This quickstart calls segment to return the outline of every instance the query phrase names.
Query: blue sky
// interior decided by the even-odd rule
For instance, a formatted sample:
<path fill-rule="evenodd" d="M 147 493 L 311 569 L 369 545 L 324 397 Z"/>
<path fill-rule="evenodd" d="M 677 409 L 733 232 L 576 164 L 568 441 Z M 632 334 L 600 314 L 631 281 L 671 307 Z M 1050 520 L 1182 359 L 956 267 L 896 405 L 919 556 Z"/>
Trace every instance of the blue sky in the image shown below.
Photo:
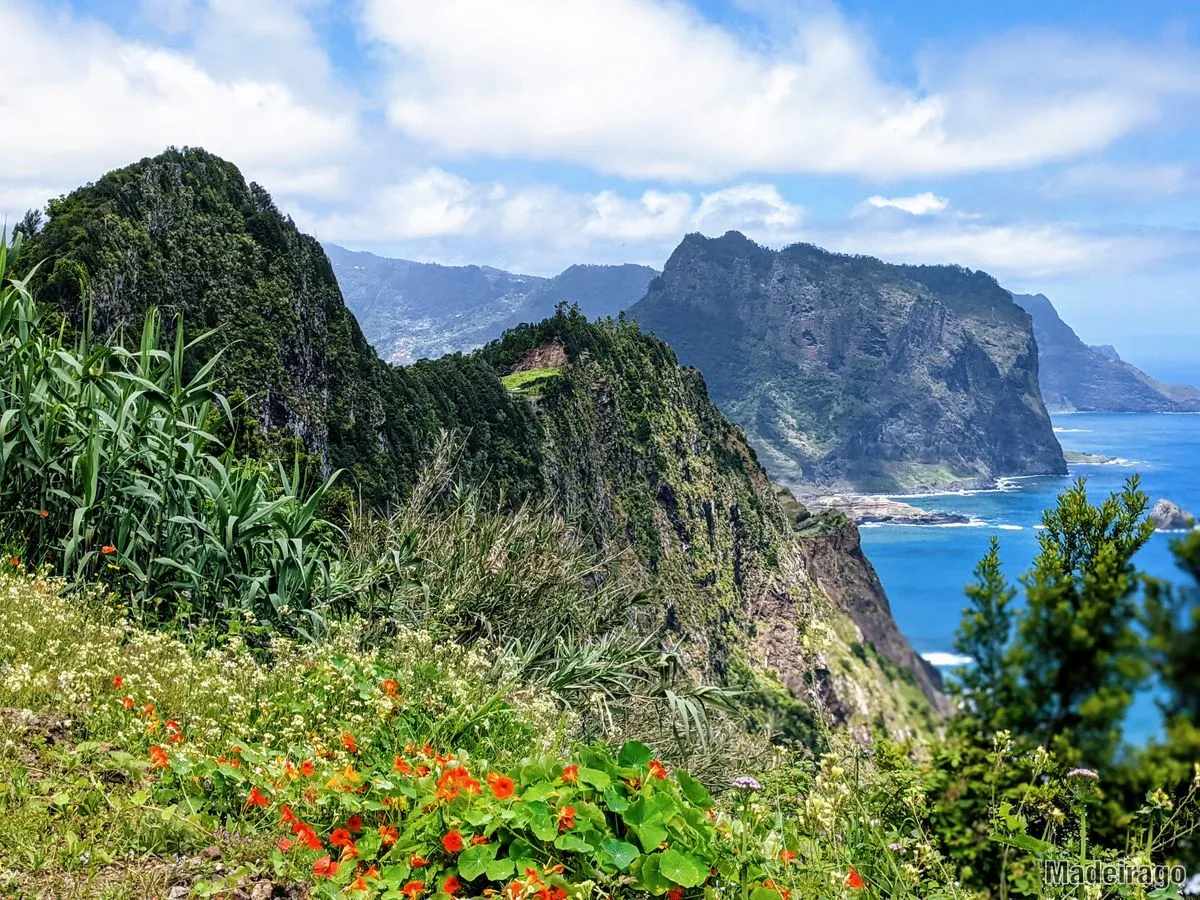
<path fill-rule="evenodd" d="M 1010 2 L 771 0 L 504 0 L 0 0 L 0 26 L 7 38 L 0 89 L 7 112 L 0 208 L 10 218 L 84 181 L 171 144 L 204 146 L 234 161 L 306 229 L 327 240 L 395 256 L 550 273 L 574 262 L 639 262 L 660 266 L 684 232 L 738 229 L 773 247 L 800 240 L 897 261 L 956 263 L 990 271 L 1012 290 L 1045 292 L 1087 341 L 1113 343 L 1137 362 L 1168 376 L 1182 372 L 1200 333 L 1196 278 L 1199 257 L 1200 5 L 1163 2 Z"/>

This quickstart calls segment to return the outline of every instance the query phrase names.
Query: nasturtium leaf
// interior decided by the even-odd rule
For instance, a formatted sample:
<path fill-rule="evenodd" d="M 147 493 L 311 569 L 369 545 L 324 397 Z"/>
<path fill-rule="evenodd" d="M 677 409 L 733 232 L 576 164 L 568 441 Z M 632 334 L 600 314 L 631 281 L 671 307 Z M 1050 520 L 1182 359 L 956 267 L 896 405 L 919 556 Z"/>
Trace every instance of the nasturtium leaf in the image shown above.
<path fill-rule="evenodd" d="M 677 770 L 675 774 L 685 797 L 693 804 L 705 808 L 713 807 L 713 800 L 708 790 L 697 780 L 685 771 Z"/>
<path fill-rule="evenodd" d="M 473 880 L 486 872 L 488 865 L 494 860 L 499 846 L 493 843 L 473 845 L 463 850 L 458 857 L 457 864 L 459 873 L 467 880 Z"/>
<path fill-rule="evenodd" d="M 686 854 L 671 848 L 662 852 L 659 862 L 659 869 L 662 875 L 675 883 L 684 887 L 697 887 L 706 880 L 708 870 L 701 860 L 690 854 Z"/>
<path fill-rule="evenodd" d="M 601 848 L 610 858 L 617 869 L 624 870 L 640 855 L 638 848 L 632 844 L 610 837 L 601 842 Z"/>
<path fill-rule="evenodd" d="M 487 878 L 491 881 L 499 881 L 507 878 L 514 874 L 515 870 L 514 861 L 510 858 L 494 860 L 488 864 L 486 871 Z"/>
<path fill-rule="evenodd" d="M 561 850 L 572 852 L 590 852 L 595 848 L 585 840 L 577 835 L 569 833 L 565 833 L 558 836 L 554 842 L 555 847 Z"/>
<path fill-rule="evenodd" d="M 522 791 L 521 796 L 523 800 L 527 802 L 544 800 L 557 792 L 558 786 L 552 783 L 546 782 L 540 782 L 532 785 Z"/>
<path fill-rule="evenodd" d="M 615 787 L 610 787 L 604 791 L 604 799 L 606 804 L 610 810 L 618 814 L 623 812 L 630 806 L 630 800 Z"/>
<path fill-rule="evenodd" d="M 611 785 L 611 777 L 606 773 L 597 769 L 587 768 L 580 768 L 578 776 L 581 781 L 594 787 L 599 790 L 603 791 Z"/>
<path fill-rule="evenodd" d="M 673 883 L 662 875 L 660 869 L 660 858 L 658 854 L 641 856 L 631 867 L 631 872 L 639 883 L 638 886 L 654 894 L 661 894 L 673 888 Z"/>
<path fill-rule="evenodd" d="M 629 741 L 621 748 L 618 758 L 619 765 L 626 767 L 639 767 L 647 765 L 654 757 L 653 751 L 649 747 L 642 743 L 634 741 Z"/>
<path fill-rule="evenodd" d="M 749 896 L 749 900 L 782 900 L 782 896 L 779 891 L 763 887 L 757 887 L 752 889 Z"/>
<path fill-rule="evenodd" d="M 657 848 L 667 838 L 667 831 L 661 821 L 656 819 L 636 827 L 635 832 L 644 850 L 648 853 Z"/>

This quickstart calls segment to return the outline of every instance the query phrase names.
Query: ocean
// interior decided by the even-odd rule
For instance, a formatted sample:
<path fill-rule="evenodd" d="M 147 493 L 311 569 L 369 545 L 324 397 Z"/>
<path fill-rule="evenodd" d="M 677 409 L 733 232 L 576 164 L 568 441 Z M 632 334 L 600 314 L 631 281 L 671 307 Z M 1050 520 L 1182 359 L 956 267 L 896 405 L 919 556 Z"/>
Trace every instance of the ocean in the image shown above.
<path fill-rule="evenodd" d="M 1052 417 L 1056 433 L 1064 449 L 1117 458 L 1115 463 L 1069 465 L 1069 476 L 1012 479 L 996 490 L 898 497 L 926 509 L 960 513 L 973 518 L 970 525 L 918 526 L 870 525 L 862 527 L 862 543 L 886 590 L 895 618 L 917 652 L 939 665 L 953 664 L 953 637 L 965 604 L 964 587 L 971 582 L 974 565 L 986 553 L 990 536 L 998 535 L 1005 573 L 1012 582 L 1027 569 L 1037 552 L 1037 528 L 1043 510 L 1054 504 L 1057 493 L 1078 476 L 1086 477 L 1090 498 L 1095 502 L 1121 487 L 1129 475 L 1138 474 L 1151 503 L 1164 496 L 1200 518 L 1200 414 L 1143 414 L 1077 413 Z M 1136 559 L 1141 569 L 1153 575 L 1182 580 L 1169 551 L 1172 534 L 1156 533 Z M 1130 742 L 1139 743 L 1161 731 L 1161 720 L 1151 694 L 1139 698 L 1127 719 L 1125 735 Z"/>

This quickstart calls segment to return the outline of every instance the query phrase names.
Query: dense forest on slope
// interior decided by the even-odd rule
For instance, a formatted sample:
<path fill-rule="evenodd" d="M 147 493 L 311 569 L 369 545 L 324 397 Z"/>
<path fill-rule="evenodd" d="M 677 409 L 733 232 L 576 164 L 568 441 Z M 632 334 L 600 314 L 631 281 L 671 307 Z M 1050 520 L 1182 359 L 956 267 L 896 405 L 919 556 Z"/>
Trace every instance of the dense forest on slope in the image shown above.
<path fill-rule="evenodd" d="M 1041 294 L 1031 295 L 1014 294 L 1014 300 L 1031 315 L 1038 346 L 1039 381 L 1046 406 L 1053 412 L 1092 411 L 1130 412 L 1200 412 L 1200 389 L 1185 385 L 1171 385 L 1158 381 L 1120 358 L 1113 347 L 1095 347 L 1084 344 L 1069 325 L 1062 320 L 1048 298 Z"/>
<path fill-rule="evenodd" d="M 466 472 L 474 478 L 487 474 L 497 486 L 527 490 L 539 483 L 536 432 L 527 404 L 513 400 L 491 373 L 469 358 L 453 356 L 407 368 L 391 368 L 379 359 L 344 304 L 329 261 L 317 240 L 299 232 L 259 185 L 247 184 L 235 166 L 200 149 L 170 150 L 109 174 L 50 203 L 48 221 L 27 243 L 20 260 L 26 271 L 37 267 L 33 285 L 41 301 L 59 310 L 77 330 L 88 322 L 99 339 L 121 332 L 137 334 L 147 309 L 158 308 L 167 323 L 181 315 L 191 335 L 216 327 L 225 340 L 218 372 L 223 387 L 241 406 L 242 439 L 252 453 L 264 451 L 264 443 L 294 440 L 319 461 L 322 472 L 343 468 L 351 473 L 354 491 L 375 506 L 393 499 L 409 484 L 438 429 L 458 429 L 468 436 Z"/>
<path fill-rule="evenodd" d="M 732 231 L 717 240 L 688 234 L 629 315 L 673 346 L 683 362 L 700 368 L 719 407 L 746 431 L 772 476 L 806 492 L 835 486 L 882 492 L 981 483 L 1005 475 L 1065 473 L 1065 464 L 1038 391 L 1036 351 L 1028 317 L 989 275 L 950 266 L 896 266 L 868 257 L 837 255 L 803 243 L 773 252 Z"/>
<path fill-rule="evenodd" d="M 614 316 L 642 296 L 655 270 L 639 265 L 573 265 L 553 278 L 515 274 L 487 266 L 448 266 L 382 257 L 329 244 L 325 246 L 346 302 L 359 321 L 368 340 L 391 363 L 405 363 L 455 352 L 467 352 L 499 336 L 507 328 L 525 322 L 537 322 L 552 314 L 559 301 L 575 302 L 590 318 Z"/>

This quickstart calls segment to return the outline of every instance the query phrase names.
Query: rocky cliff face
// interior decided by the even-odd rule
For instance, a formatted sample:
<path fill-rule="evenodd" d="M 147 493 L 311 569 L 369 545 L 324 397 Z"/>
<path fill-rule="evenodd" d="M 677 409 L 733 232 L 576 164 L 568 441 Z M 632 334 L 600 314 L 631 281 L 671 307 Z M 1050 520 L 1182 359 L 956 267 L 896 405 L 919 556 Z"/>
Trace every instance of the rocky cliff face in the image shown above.
<path fill-rule="evenodd" d="M 1014 300 L 1031 315 L 1038 346 L 1040 387 L 1046 406 L 1053 412 L 1090 411 L 1133 412 L 1200 412 L 1200 389 L 1184 385 L 1171 385 L 1158 381 L 1121 359 L 1115 348 L 1106 345 L 1094 347 L 1086 345 L 1060 317 L 1050 301 L 1043 295 L 1014 295 Z"/>
<path fill-rule="evenodd" d="M 913 652 L 893 621 L 884 592 L 860 549 L 855 526 L 835 513 L 811 517 L 793 500 L 786 511 L 741 431 L 712 404 L 699 371 L 679 367 L 671 348 L 630 324 L 589 324 L 582 316 L 563 313 L 539 325 L 519 327 L 482 352 L 501 371 L 514 370 L 541 373 L 540 379 L 522 381 L 521 391 L 536 405 L 545 436 L 543 448 L 548 485 L 590 533 L 632 548 L 652 575 L 666 621 L 687 646 L 697 667 L 724 681 L 743 685 L 775 704 L 761 713 L 791 722 L 800 731 L 814 704 L 865 734 L 873 720 L 886 722 L 893 734 L 930 724 L 932 710 L 943 703 L 936 677 Z M 547 360 L 566 360 L 560 367 L 542 368 Z"/>
<path fill-rule="evenodd" d="M 350 251 L 333 244 L 325 245 L 347 304 L 360 323 L 368 339 L 386 360 L 399 364 L 473 350 L 518 323 L 539 321 L 552 314 L 559 301 L 575 302 L 590 317 L 614 316 L 642 296 L 655 270 L 639 265 L 576 265 L 551 278 L 515 274 L 484 266 L 443 266 L 382 257 L 370 253 Z"/>
<path fill-rule="evenodd" d="M 774 478 L 802 491 L 833 487 L 882 492 L 984 483 L 1001 476 L 1066 473 L 1065 464 L 1038 390 L 1036 348 L 1028 316 L 990 276 L 956 267 L 892 266 L 871 258 L 837 255 L 809 245 L 795 245 L 775 253 L 732 231 L 718 240 L 689 234 L 629 314 L 673 346 L 682 362 L 700 368 L 719 407 L 744 429 Z"/>

